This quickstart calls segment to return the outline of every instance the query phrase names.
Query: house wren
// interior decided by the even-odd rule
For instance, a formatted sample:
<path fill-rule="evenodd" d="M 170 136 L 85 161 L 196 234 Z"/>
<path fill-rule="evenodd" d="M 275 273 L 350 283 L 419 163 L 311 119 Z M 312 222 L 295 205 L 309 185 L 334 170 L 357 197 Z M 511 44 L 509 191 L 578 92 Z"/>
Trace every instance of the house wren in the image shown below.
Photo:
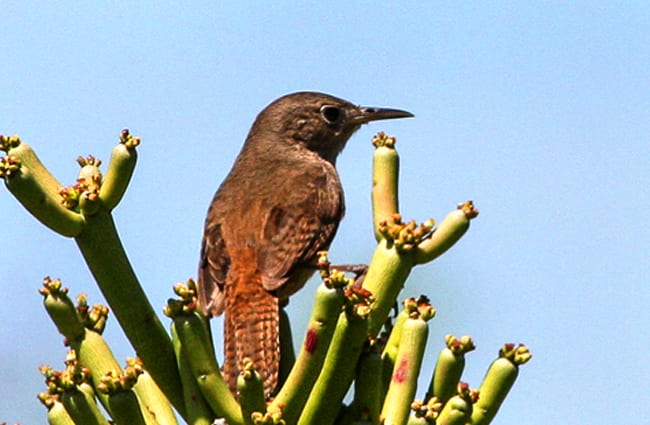
<path fill-rule="evenodd" d="M 225 344 L 224 376 L 233 394 L 242 360 L 247 357 L 253 361 L 263 380 L 265 393 L 270 394 L 277 385 L 280 353 L 279 346 L 279 304 L 302 287 L 316 269 L 317 252 L 328 249 L 344 213 L 344 194 L 335 166 L 336 159 L 350 137 L 362 124 L 376 120 L 411 117 L 411 113 L 401 110 L 356 106 L 344 100 L 321 93 L 301 92 L 281 97 L 270 104 L 258 115 L 230 172 L 215 194 L 207 214 L 202 244 L 199 272 L 199 301 L 204 312 L 209 316 L 225 314 Z"/>

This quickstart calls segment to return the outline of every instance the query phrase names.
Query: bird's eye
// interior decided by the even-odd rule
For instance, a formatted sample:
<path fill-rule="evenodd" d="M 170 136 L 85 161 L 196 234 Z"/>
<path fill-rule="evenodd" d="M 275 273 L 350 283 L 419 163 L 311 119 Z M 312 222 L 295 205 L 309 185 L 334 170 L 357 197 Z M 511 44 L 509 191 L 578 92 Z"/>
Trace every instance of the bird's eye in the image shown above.
<path fill-rule="evenodd" d="M 325 121 L 329 124 L 335 124 L 342 118 L 343 114 L 342 110 L 338 107 L 329 105 L 326 105 L 321 107 L 320 111 L 321 115 Z"/>

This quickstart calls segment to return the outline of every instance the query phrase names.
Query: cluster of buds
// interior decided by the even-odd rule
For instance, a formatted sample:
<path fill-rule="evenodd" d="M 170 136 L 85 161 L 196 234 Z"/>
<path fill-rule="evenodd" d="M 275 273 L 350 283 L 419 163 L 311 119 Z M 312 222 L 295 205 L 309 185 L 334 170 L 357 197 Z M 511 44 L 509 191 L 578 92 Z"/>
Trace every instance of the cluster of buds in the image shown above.
<path fill-rule="evenodd" d="M 91 380 L 89 369 L 81 366 L 77 358 L 77 354 L 75 350 L 70 350 L 67 354 L 65 361 L 66 369 L 62 371 L 57 371 L 48 366 L 40 366 L 39 371 L 44 375 L 48 394 L 58 394 L 82 384 L 90 384 Z"/>
<path fill-rule="evenodd" d="M 253 425 L 285 425 L 286 421 L 282 417 L 281 413 L 274 413 L 264 412 L 266 413 L 259 412 L 255 412 L 251 414 L 251 418 Z"/>
<path fill-rule="evenodd" d="M 411 409 L 416 417 L 420 417 L 425 418 L 427 422 L 431 422 L 435 421 L 438 417 L 444 405 L 437 397 L 432 397 L 425 403 L 423 400 L 417 399 L 411 404 Z"/>
<path fill-rule="evenodd" d="M 12 156 L 5 156 L 0 159 L 0 178 L 8 178 L 12 176 L 17 173 L 20 168 L 20 160 Z"/>
<path fill-rule="evenodd" d="M 407 299 L 403 301 L 404 310 L 410 318 L 415 319 L 420 318 L 426 321 L 430 320 L 435 316 L 436 312 L 435 308 L 431 305 L 429 299 L 425 295 L 420 295 L 418 299 L 412 298 L 412 297 Z"/>
<path fill-rule="evenodd" d="M 175 284 L 173 288 L 174 293 L 178 296 L 178 299 L 168 299 L 167 304 L 163 310 L 164 314 L 169 317 L 176 317 L 179 315 L 185 315 L 190 314 L 196 311 L 198 303 L 197 298 L 198 290 L 197 283 L 191 278 L 184 283 L 180 282 Z"/>
<path fill-rule="evenodd" d="M 0 178 L 4 178 L 7 179 L 19 171 L 20 167 L 20 160 L 14 156 L 8 155 L 0 158 Z M 22 143 L 17 135 L 12 136 L 0 135 L 0 150 L 6 152 Z"/>
<path fill-rule="evenodd" d="M 120 137 L 120 143 L 126 146 L 127 148 L 132 149 L 136 147 L 140 144 L 141 140 L 140 137 L 135 136 L 131 135 L 129 130 L 124 128 L 121 132 Z"/>
<path fill-rule="evenodd" d="M 17 146 L 21 143 L 20 140 L 19 136 L 15 135 L 11 136 L 4 135 L 0 135 L 0 150 L 5 152 L 10 151 L 8 150 Z"/>
<path fill-rule="evenodd" d="M 393 136 L 389 136 L 382 131 L 378 133 L 373 137 L 372 141 L 372 145 L 376 148 L 382 146 L 393 148 L 396 142 L 396 138 Z"/>
<path fill-rule="evenodd" d="M 99 169 L 102 162 L 91 155 L 85 158 L 81 156 L 77 158 L 77 163 L 81 166 L 81 170 L 77 179 L 76 183 L 70 186 L 59 188 L 58 192 L 61 197 L 61 204 L 68 209 L 77 211 L 81 210 L 85 212 L 95 212 L 98 208 L 99 192 L 103 177 Z"/>
<path fill-rule="evenodd" d="M 108 317 L 109 309 L 106 305 L 96 304 L 91 307 L 88 306 L 86 294 L 79 294 L 76 299 L 77 303 L 76 310 L 83 325 L 88 329 L 90 329 L 100 334 L 102 334 L 106 325 Z"/>
<path fill-rule="evenodd" d="M 347 310 L 357 317 L 364 318 L 370 314 L 373 302 L 374 302 L 374 297 L 372 293 L 362 287 L 354 285 L 347 285 L 344 289 Z"/>
<path fill-rule="evenodd" d="M 388 241 L 392 242 L 398 251 L 407 251 L 412 249 L 417 246 L 420 242 L 430 236 L 435 225 L 435 221 L 431 218 L 419 224 L 414 220 L 404 223 L 400 214 L 393 214 L 390 220 L 382 220 L 378 226 L 378 232 Z"/>
<path fill-rule="evenodd" d="M 352 285 L 354 284 L 354 279 L 348 277 L 344 272 L 331 267 L 331 264 L 328 259 L 328 251 L 320 251 L 318 254 L 317 264 L 316 265 L 319 270 L 322 281 L 329 288 L 340 288 Z"/>
<path fill-rule="evenodd" d="M 142 362 L 136 358 L 127 358 L 127 366 L 122 372 L 113 370 L 108 372 L 102 377 L 97 385 L 97 390 L 102 393 L 107 394 L 113 394 L 122 391 L 132 389 L 137 382 L 139 377 L 144 373 Z"/>
<path fill-rule="evenodd" d="M 466 353 L 475 349 L 475 344 L 470 336 L 463 336 L 459 338 L 453 335 L 449 334 L 445 336 L 445 342 L 450 351 L 455 354 L 462 354 Z"/>

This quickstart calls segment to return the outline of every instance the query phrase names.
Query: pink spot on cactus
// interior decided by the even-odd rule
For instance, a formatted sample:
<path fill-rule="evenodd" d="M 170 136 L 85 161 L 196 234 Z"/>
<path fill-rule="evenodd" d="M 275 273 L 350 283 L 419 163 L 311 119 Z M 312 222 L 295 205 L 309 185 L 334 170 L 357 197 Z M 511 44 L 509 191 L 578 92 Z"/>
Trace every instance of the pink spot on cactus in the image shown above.
<path fill-rule="evenodd" d="M 408 369 L 407 371 L 408 363 L 408 359 L 404 358 L 405 359 L 402 359 L 395 371 L 393 375 L 393 381 L 400 383 L 405 382 L 408 377 Z"/>
<path fill-rule="evenodd" d="M 305 348 L 309 354 L 311 354 L 316 350 L 318 343 L 318 336 L 316 332 L 311 329 L 308 329 L 306 337 L 305 342 L 304 341 Z"/>

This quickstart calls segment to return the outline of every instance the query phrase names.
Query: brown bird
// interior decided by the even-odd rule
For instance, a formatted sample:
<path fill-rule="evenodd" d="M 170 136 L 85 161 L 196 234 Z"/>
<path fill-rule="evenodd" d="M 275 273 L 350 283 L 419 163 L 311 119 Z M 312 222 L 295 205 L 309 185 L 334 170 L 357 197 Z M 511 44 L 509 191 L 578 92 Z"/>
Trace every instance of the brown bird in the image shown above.
<path fill-rule="evenodd" d="M 279 304 L 302 287 L 315 270 L 317 253 L 328 248 L 344 214 L 344 194 L 335 166 L 336 159 L 350 137 L 361 125 L 370 121 L 413 116 L 408 112 L 400 110 L 358 106 L 329 95 L 312 92 L 299 92 L 279 98 L 266 107 L 257 117 L 231 171 L 214 196 L 205 223 L 199 271 L 199 298 L 203 311 L 209 316 L 225 314 L 225 345 L 224 377 L 234 394 L 241 361 L 247 357 L 253 361 L 264 382 L 264 391 L 270 395 L 277 385 L 280 354 L 279 345 Z"/>

